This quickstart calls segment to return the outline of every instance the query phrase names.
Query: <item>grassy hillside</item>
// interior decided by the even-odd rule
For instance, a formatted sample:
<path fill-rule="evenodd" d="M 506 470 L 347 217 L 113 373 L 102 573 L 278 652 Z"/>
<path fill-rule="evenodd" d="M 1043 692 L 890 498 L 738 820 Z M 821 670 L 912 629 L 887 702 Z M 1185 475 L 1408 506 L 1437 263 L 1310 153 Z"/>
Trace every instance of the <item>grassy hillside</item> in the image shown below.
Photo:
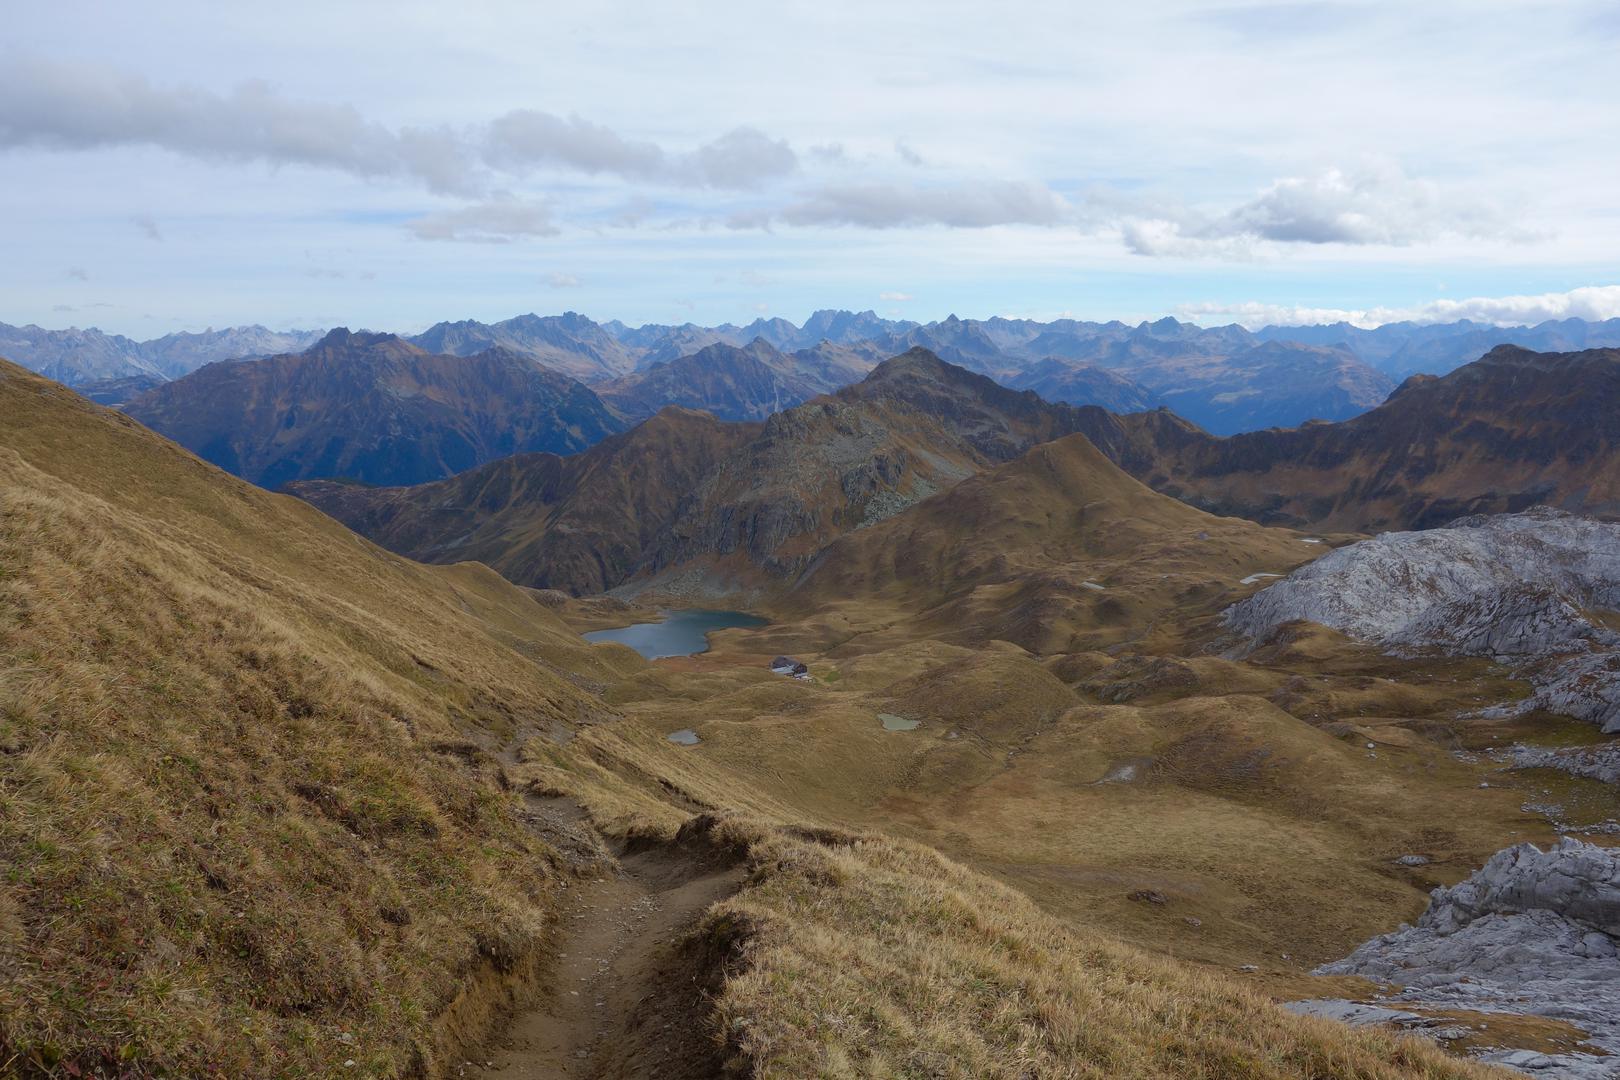
<path fill-rule="evenodd" d="M 904 514 L 846 535 L 830 546 L 799 581 L 784 607 L 794 614 L 841 612 L 852 626 L 867 628 L 868 645 L 926 636 L 951 641 L 1010 640 L 1042 653 L 1068 652 L 1139 640 L 1172 611 L 1182 619 L 1230 600 L 1256 572 L 1284 573 L 1324 550 L 1293 533 L 1208 514 L 1151 490 L 1122 471 L 1080 433 L 1037 446 L 1008 464 L 978 474 Z"/>
<path fill-rule="evenodd" d="M 719 1004 L 723 1027 L 759 1078 L 929 1076 L 947 1078 L 1175 1078 L 1182 1080 L 1295 1080 L 1299 1078 L 1477 1080 L 1509 1074 L 1449 1057 L 1426 1040 L 1396 1037 L 1293 1016 L 1229 979 L 1143 954 L 1102 937 L 1066 928 L 1035 907 L 1028 899 L 922 847 L 869 836 L 835 834 L 813 839 L 778 832 L 756 842 L 751 855 L 765 868 L 758 884 L 710 916 L 709 935 L 724 939 L 750 927 L 745 972 L 729 982 Z"/>
<path fill-rule="evenodd" d="M 351 1059 L 376 1076 L 431 1067 L 487 1020 L 492 1001 L 456 997 L 481 977 L 532 962 L 557 876 L 550 849 L 525 828 L 501 782 L 500 747 L 523 733 L 604 715 L 581 686 L 610 673 L 551 614 L 480 566 L 425 568 L 378 550 L 301 503 L 237 482 L 128 420 L 9 364 L 0 370 L 0 858 L 0 1063 L 105 1062 L 187 1076 L 332 1075 Z"/>
<path fill-rule="evenodd" d="M 1361 751 L 1255 695 L 1287 691 L 1293 674 L 1198 658 L 1187 678 L 1137 669 L 1128 655 L 1035 655 L 1006 642 L 943 643 L 924 635 L 814 661 L 822 681 L 783 680 L 763 670 L 754 651 L 772 638 L 731 632 L 709 657 L 650 666 L 617 647 L 588 648 L 530 594 L 475 563 L 427 568 L 381 551 L 305 505 L 232 479 L 130 421 L 7 364 L 0 371 L 0 1075 L 445 1076 L 529 992 L 557 993 L 552 941 L 579 858 L 545 811 L 572 797 L 607 840 L 659 847 L 682 831 L 743 860 L 749 877 L 681 946 L 694 971 L 678 1019 L 722 1042 L 736 1076 L 1026 1076 L 1459 1078 L 1493 1075 L 1422 1045 L 1289 1016 L 1219 968 L 1314 936 L 1333 947 L 1408 908 L 1423 884 L 1382 870 L 1390 852 L 1423 836 L 1470 859 L 1519 802 L 1421 748 L 1363 763 Z M 1138 785 L 1094 783 L 1120 757 L 1160 762 Z M 883 731 L 876 713 L 901 710 L 923 722 L 915 732 Z M 1458 824 L 1444 837 L 1427 836 L 1438 795 Z M 1325 689 L 1288 691 L 1296 709 L 1329 707 Z M 1122 895 L 1139 883 L 1168 892 L 1164 909 Z M 678 748 L 662 735 L 681 725 L 702 730 L 702 745 Z M 1180 916 L 1200 912 L 1207 940 Z M 1408 714 L 1440 706 L 1418 694 Z"/>

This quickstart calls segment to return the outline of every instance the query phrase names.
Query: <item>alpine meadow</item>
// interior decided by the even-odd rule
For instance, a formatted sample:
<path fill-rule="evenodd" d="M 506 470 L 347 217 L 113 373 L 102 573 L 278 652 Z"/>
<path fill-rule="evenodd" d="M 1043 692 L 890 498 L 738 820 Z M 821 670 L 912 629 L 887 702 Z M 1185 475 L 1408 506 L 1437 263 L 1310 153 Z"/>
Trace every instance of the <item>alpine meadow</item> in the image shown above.
<path fill-rule="evenodd" d="M 11 12 L 0 60 L 0 760 L 0 1080 L 1511 1080 L 1620 1080 L 1620 213 L 1612 180 L 1620 166 L 1620 19 L 1601 1 L 1153 0 L 1139 6 L 916 4 L 375 4 L 62 3 Z"/>

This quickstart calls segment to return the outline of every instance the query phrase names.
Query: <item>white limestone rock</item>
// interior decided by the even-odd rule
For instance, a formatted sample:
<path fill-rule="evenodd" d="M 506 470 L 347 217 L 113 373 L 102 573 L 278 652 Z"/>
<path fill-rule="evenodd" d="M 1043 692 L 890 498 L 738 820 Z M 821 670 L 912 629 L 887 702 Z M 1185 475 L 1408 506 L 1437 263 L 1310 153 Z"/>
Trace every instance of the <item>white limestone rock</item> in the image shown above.
<path fill-rule="evenodd" d="M 1537 1015 L 1567 1021 L 1588 1032 L 1589 1042 L 1611 1054 L 1620 1054 L 1620 852 L 1569 838 L 1544 851 L 1526 843 L 1498 852 L 1480 870 L 1458 885 L 1433 890 L 1428 908 L 1418 922 L 1364 943 L 1347 958 L 1317 968 L 1318 975 L 1357 975 L 1403 988 L 1381 1000 L 1380 1008 L 1457 1009 Z M 1620 1075 L 1620 1060 L 1579 1053 L 1545 1055 L 1533 1065 L 1528 1058 L 1514 1059 L 1511 1047 L 1492 1059 L 1550 1076 L 1582 1079 Z"/>
<path fill-rule="evenodd" d="M 1598 522 L 1542 506 L 1519 514 L 1468 517 L 1436 530 L 1384 534 L 1331 552 L 1227 610 L 1225 620 L 1231 630 L 1261 640 L 1286 623 L 1301 619 L 1319 623 L 1398 655 L 1442 654 L 1492 657 L 1512 666 L 1536 688 L 1528 699 L 1495 709 L 1500 714 L 1544 709 L 1594 722 L 1606 732 L 1620 732 L 1620 635 L 1592 613 L 1620 611 L 1620 525 Z"/>

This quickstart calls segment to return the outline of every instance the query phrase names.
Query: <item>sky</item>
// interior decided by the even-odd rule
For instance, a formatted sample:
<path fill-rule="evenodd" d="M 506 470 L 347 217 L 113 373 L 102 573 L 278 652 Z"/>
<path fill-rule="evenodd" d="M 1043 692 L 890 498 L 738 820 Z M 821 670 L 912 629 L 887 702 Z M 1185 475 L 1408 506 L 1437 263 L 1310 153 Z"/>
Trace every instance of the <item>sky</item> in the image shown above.
<path fill-rule="evenodd" d="M 725 323 L 779 316 L 800 322 L 816 308 L 874 309 L 888 317 L 1187 318 L 1203 324 L 1475 319 L 1503 323 L 1620 316 L 1620 5 L 1603 2 L 1192 3 L 894 2 L 663 3 L 215 3 L 56 1 L 10 7 L 0 51 L 0 322 L 96 327 L 137 337 L 232 324 L 419 330 L 439 320 L 578 310 L 602 321 Z"/>

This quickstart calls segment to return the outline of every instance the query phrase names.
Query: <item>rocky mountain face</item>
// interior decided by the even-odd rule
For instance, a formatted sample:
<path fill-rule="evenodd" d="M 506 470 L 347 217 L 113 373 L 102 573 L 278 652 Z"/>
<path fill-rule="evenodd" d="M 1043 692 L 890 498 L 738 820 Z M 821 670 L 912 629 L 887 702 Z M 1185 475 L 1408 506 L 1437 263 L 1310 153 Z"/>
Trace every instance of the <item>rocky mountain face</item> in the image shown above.
<path fill-rule="evenodd" d="M 167 380 L 155 374 L 125 376 L 98 380 L 77 385 L 73 388 L 83 396 L 98 404 L 113 408 L 122 409 L 134 400 L 164 384 Z"/>
<path fill-rule="evenodd" d="M 1347 323 L 1302 327 L 1267 327 L 1257 332 L 1259 338 L 1345 348 L 1364 362 L 1394 378 L 1403 379 L 1418 373 L 1443 375 L 1482 356 L 1501 345 L 1513 345 L 1534 351 L 1561 352 L 1620 347 L 1620 318 L 1597 322 L 1574 319 L 1550 320 L 1534 326 L 1499 327 L 1465 320 L 1440 324 L 1393 323 L 1366 330 Z"/>
<path fill-rule="evenodd" d="M 1047 358 L 1006 379 L 1006 385 L 1018 389 L 1027 389 L 1052 402 L 1079 405 L 1094 405 L 1116 413 L 1134 413 L 1159 407 L 1164 404 L 1153 392 L 1115 372 L 1094 364 Z"/>
<path fill-rule="evenodd" d="M 1508 1049 L 1485 1055 L 1488 1059 L 1561 1080 L 1598 1080 L 1616 1075 L 1606 1054 L 1620 1054 L 1620 852 L 1567 837 L 1546 851 L 1525 843 L 1499 852 L 1463 883 L 1435 889 L 1419 922 L 1367 942 L 1346 958 L 1317 968 L 1318 975 L 1353 975 L 1406 988 L 1382 1000 L 1398 1006 L 1536 1015 L 1571 1022 L 1588 1032 L 1587 1042 L 1602 1053 L 1574 1052 L 1554 1054 Z"/>
<path fill-rule="evenodd" d="M 434 561 L 478 557 L 526 584 L 583 592 L 618 586 L 636 576 L 664 578 L 687 569 L 731 581 L 779 581 L 797 574 L 827 544 L 847 531 L 872 525 L 990 465 L 1010 460 L 1038 443 L 1083 430 L 1124 458 L 1145 457 L 1146 429 L 1128 428 L 1106 411 L 1053 404 L 946 363 L 921 350 L 884 362 L 862 382 L 773 415 L 763 424 L 724 424 L 681 409 L 666 410 L 632 431 L 566 463 L 533 456 L 499 464 L 419 490 L 381 491 L 342 485 L 299 485 L 292 488 L 360 532 L 398 551 Z M 572 509 L 603 502 L 648 509 L 602 520 L 581 534 L 616 554 L 601 565 L 590 564 L 559 538 L 581 528 Z"/>
<path fill-rule="evenodd" d="M 744 348 L 716 342 L 690 355 L 663 362 L 607 382 L 596 384 L 596 393 L 624 415 L 633 420 L 643 419 L 670 405 L 706 411 L 723 420 L 761 420 L 844 383 L 830 381 L 813 365 L 802 371 L 795 357 L 784 354 L 760 337 Z M 817 353 L 810 358 L 813 363 L 821 358 Z"/>
<path fill-rule="evenodd" d="M 324 331 L 273 331 L 258 325 L 200 332 L 179 332 L 141 343 L 141 351 L 166 378 L 178 378 L 207 364 L 226 359 L 257 358 L 300 351 L 313 345 L 322 338 Z"/>
<path fill-rule="evenodd" d="M 986 468 L 1014 459 L 1038 444 L 1081 431 L 1122 459 L 1132 458 L 1154 424 L 1127 425 L 1105 410 L 1048 403 L 1031 392 L 1010 390 L 991 379 L 946 362 L 924 349 L 915 349 L 882 363 L 863 381 L 768 419 L 759 437 L 721 465 L 697 492 L 691 504 L 649 557 L 647 573 L 666 574 L 675 568 L 714 564 L 743 581 L 760 572 L 773 581 L 793 578 L 838 536 L 876 524 Z"/>
<path fill-rule="evenodd" d="M 432 354 L 470 356 L 498 347 L 530 357 L 573 378 L 588 382 L 612 378 L 634 369 L 637 355 L 589 318 L 570 311 L 562 315 L 545 317 L 528 314 L 488 325 L 471 320 L 438 323 L 409 341 Z"/>
<path fill-rule="evenodd" d="M 422 562 L 443 563 L 477 560 L 495 568 L 511 582 L 584 594 L 604 591 L 631 576 L 695 491 L 721 462 L 759 434 L 759 424 L 725 423 L 706 413 L 670 407 L 632 429 L 576 455 L 520 454 L 490 462 L 444 480 L 407 487 L 374 487 L 324 480 L 296 481 L 286 489 L 381 545 Z"/>
<path fill-rule="evenodd" d="M 952 318 L 917 328 L 889 345 L 922 344 L 950 361 L 990 375 L 1009 385 L 1039 389 L 1030 373 L 1036 369 L 1102 368 L 1137 386 L 1184 417 L 1218 434 L 1298 423 L 1309 418 L 1335 420 L 1353 416 L 1382 402 L 1395 384 L 1342 348 L 1283 341 L 1264 341 L 1238 326 L 1202 328 L 1170 318 L 1131 327 L 1117 322 L 1103 324 L 1061 320 L 1048 325 L 1026 320 L 963 320 Z"/>
<path fill-rule="evenodd" d="M 821 387 L 825 391 L 851 382 L 878 360 L 918 348 L 1014 387 L 1035 389 L 1057 400 L 1129 411 L 1165 404 L 1217 434 L 1298 423 L 1311 418 L 1334 420 L 1353 416 L 1380 403 L 1395 384 L 1342 345 L 1264 339 L 1236 326 L 1203 328 L 1171 319 L 1131 326 L 1121 323 L 948 318 L 927 324 L 882 319 L 871 312 L 820 311 L 799 327 L 784 319 L 758 320 L 746 326 L 648 325 L 631 328 L 615 322 L 599 325 L 576 313 L 547 318 L 529 315 L 499 323 L 442 323 L 411 340 L 432 351 L 465 354 L 498 344 L 525 353 L 593 385 L 674 363 L 717 345 L 748 349 L 757 338 L 784 354 L 843 349 L 840 380 Z M 674 396 L 654 397 L 653 390 L 674 388 L 673 382 L 659 378 L 646 383 L 642 411 L 691 402 Z"/>
<path fill-rule="evenodd" d="M 1354 417 L 1384 402 L 1395 384 L 1342 350 L 1271 341 L 1225 353 L 1202 354 L 1177 352 L 1141 360 L 1123 369 L 1130 379 L 1154 393 L 1167 408 L 1216 434 L 1228 434 L 1296 424 L 1309 419 L 1333 421 Z"/>
<path fill-rule="evenodd" d="M 1599 350 L 1568 354 L 1540 354 L 1503 346 L 1444 377 L 1413 376 L 1381 407 L 1344 422 L 1241 434 L 1222 439 L 1182 434 L 1149 471 L 1130 470 L 1157 488 L 1216 512 L 1317 529 L 1372 532 L 1396 528 L 1429 528 L 1466 514 L 1514 512 L 1542 502 L 1597 517 L 1620 516 L 1620 470 L 1613 466 L 1620 449 L 1620 350 Z"/>
<path fill-rule="evenodd" d="M 1449 655 L 1491 657 L 1512 666 L 1535 686 L 1530 697 L 1496 711 L 1519 713 L 1542 709 L 1591 721 L 1607 732 L 1620 732 L 1620 618 L 1620 525 L 1600 523 L 1544 507 L 1519 514 L 1471 517 L 1425 532 L 1389 533 L 1335 550 L 1229 609 L 1224 618 L 1232 631 L 1261 640 L 1285 624 L 1301 619 L 1337 629 L 1351 637 L 1405 656 L 1433 652 Z"/>
<path fill-rule="evenodd" d="M 129 415 L 225 469 L 262 486 L 275 488 L 293 479 L 339 477 L 375 484 L 415 483 L 445 477 L 493 459 L 525 451 L 576 452 L 623 428 L 622 422 L 585 386 L 524 356 L 497 348 L 467 358 L 431 354 L 393 335 L 353 333 L 340 328 L 304 352 L 261 360 L 212 364 L 128 403 Z"/>
<path fill-rule="evenodd" d="M 322 335 L 319 331 L 272 331 L 260 326 L 238 327 L 194 333 L 182 332 L 139 343 L 120 335 L 108 335 L 96 329 L 46 330 L 34 325 L 16 327 L 0 323 L 0 355 L 61 383 L 76 387 L 135 377 L 161 381 L 178 377 L 216 360 L 270 355 L 306 348 Z"/>

